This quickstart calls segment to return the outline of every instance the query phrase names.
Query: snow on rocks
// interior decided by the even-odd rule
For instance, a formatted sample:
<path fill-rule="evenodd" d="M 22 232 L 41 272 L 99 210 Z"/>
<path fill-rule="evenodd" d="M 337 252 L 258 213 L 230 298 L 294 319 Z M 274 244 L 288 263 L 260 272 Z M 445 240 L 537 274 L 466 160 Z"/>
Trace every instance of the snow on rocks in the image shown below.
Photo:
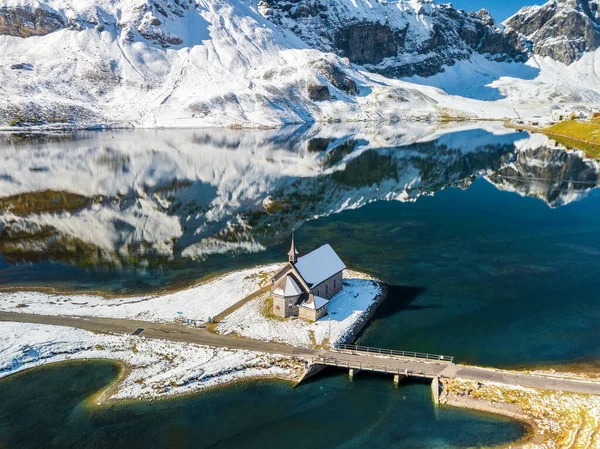
<path fill-rule="evenodd" d="M 600 396 L 577 394 L 556 391 L 546 391 L 489 382 L 485 383 L 461 379 L 445 379 L 443 381 L 443 392 L 440 400 L 442 404 L 464 407 L 502 414 L 523 420 L 532 425 L 534 430 L 527 440 L 517 446 L 522 448 L 548 449 L 596 447 L 596 436 L 600 428 Z"/>
<path fill-rule="evenodd" d="M 224 334 L 235 334 L 248 338 L 285 343 L 297 346 L 312 347 L 326 345 L 331 339 L 331 343 L 337 343 L 345 341 L 364 320 L 377 304 L 377 299 L 382 293 L 382 286 L 375 280 L 364 274 L 346 270 L 342 291 L 331 299 L 328 306 L 328 314 L 316 322 L 310 323 L 297 318 L 280 319 L 268 316 L 265 312 L 265 305 L 268 295 L 254 299 L 222 320 L 216 328 L 217 332 Z"/>
<path fill-rule="evenodd" d="M 262 354 L 250 351 L 208 347 L 191 344 L 148 339 L 141 337 L 112 335 L 58 326 L 6 322 L 0 324 L 0 378 L 30 368 L 53 362 L 89 359 L 111 359 L 126 363 L 131 369 L 120 382 L 112 398 L 118 399 L 135 398 L 152 398 L 189 393 L 232 381 L 260 377 L 277 377 L 295 380 L 303 370 L 304 364 L 288 357 Z"/>
<path fill-rule="evenodd" d="M 207 321 L 209 317 L 213 317 L 262 287 L 279 265 L 269 265 L 234 272 L 191 288 L 169 294 L 133 297 L 109 298 L 92 295 L 57 295 L 40 292 L 29 292 L 23 291 L 7 293 L 0 293 L 0 311 L 16 312 L 49 315 L 90 316 L 140 320 L 156 322 L 169 322 L 178 317 L 178 312 L 182 312 L 185 319 Z"/>
<path fill-rule="evenodd" d="M 485 103 L 451 96 L 436 89 L 371 74 L 336 55 L 308 48 L 307 44 L 289 31 L 277 26 L 259 13 L 257 1 L 198 0 L 190 4 L 181 1 L 178 7 L 166 0 L 107 1 L 25 0 L 23 6 L 32 11 L 43 8 L 71 26 L 28 39 L 12 35 L 0 35 L 0 77 L 3 81 L 3 95 L 0 99 L 0 128 L 66 129 L 92 127 L 139 127 L 143 128 L 219 126 L 226 127 L 271 127 L 285 124 L 340 121 L 396 121 L 402 119 L 434 119 L 448 113 L 489 118 L 516 117 L 512 107 Z M 20 63 L 31 70 L 16 70 Z M 315 89 L 324 95 L 313 96 Z"/>

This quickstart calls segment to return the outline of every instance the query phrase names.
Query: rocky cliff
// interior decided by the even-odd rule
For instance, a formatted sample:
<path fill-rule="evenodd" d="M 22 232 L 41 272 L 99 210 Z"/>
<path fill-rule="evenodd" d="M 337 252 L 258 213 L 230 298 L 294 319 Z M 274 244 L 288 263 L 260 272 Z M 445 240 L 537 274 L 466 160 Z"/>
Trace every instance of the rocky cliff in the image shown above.
<path fill-rule="evenodd" d="M 532 54 L 547 55 L 569 62 L 598 46 L 598 0 L 565 0 L 535 8 L 527 8 L 508 21 L 504 32 L 485 10 L 472 14 L 427 0 L 304 0 L 249 0 L 242 2 L 227 0 L 0 0 L 0 126 L 1 130 L 98 127 L 190 127 L 199 126 L 268 127 L 302 123 L 346 121 L 371 121 L 388 122 L 458 118 L 530 118 L 547 115 L 555 103 L 585 103 L 594 108 L 600 95 L 596 54 L 586 53 L 582 64 L 557 69 L 553 61 L 531 61 L 527 64 L 510 64 L 506 62 L 524 61 Z M 410 82 L 394 79 L 415 76 Z M 536 103 L 537 111 L 527 106 Z"/>
<path fill-rule="evenodd" d="M 521 51 L 529 51 L 536 55 L 549 57 L 566 64 L 571 64 L 580 59 L 585 52 L 590 52 L 600 48 L 600 0 L 553 0 L 542 6 L 525 7 L 505 22 L 506 33 Z"/>
<path fill-rule="evenodd" d="M 25 38 L 32 36 L 44 36 L 65 26 L 65 22 L 62 16 L 51 10 L 43 8 L 28 8 L 21 6 L 12 7 L 4 6 L 0 6 L 0 35 L 7 35 Z"/>
<path fill-rule="evenodd" d="M 321 121 L 398 120 L 405 115 L 430 116 L 432 111 L 453 106 L 452 99 L 439 98 L 439 92 L 415 89 L 394 80 L 371 82 L 368 73 L 361 72 L 342 58 L 312 49 L 290 32 L 273 24 L 259 13 L 257 1 L 241 2 L 226 0 L 39 0 L 23 0 L 18 3 L 0 0 L 0 78 L 3 84 L 0 99 L 0 129 L 42 128 L 73 128 L 107 126 L 177 127 L 211 126 L 258 127 Z"/>
<path fill-rule="evenodd" d="M 158 2 L 138 2 L 132 3 L 125 9 L 121 11 L 121 17 L 111 17 L 101 5 L 90 2 L 84 8 L 79 10 L 66 3 L 59 2 L 44 4 L 29 4 L 0 6 L 0 36 L 4 35 L 25 38 L 33 36 L 44 36 L 61 29 L 66 28 L 76 31 L 91 29 L 102 32 L 108 27 L 114 27 L 123 38 L 131 42 L 140 37 L 160 44 L 165 47 L 181 44 L 184 40 L 171 30 L 170 22 L 175 22 L 183 17 L 191 7 L 191 3 L 175 0 L 162 5 Z"/>
<path fill-rule="evenodd" d="M 359 0 L 353 3 L 343 0 L 311 0 L 300 2 L 293 0 L 260 0 L 259 11 L 267 18 L 280 26 L 290 30 L 311 46 L 326 51 L 332 51 L 355 63 L 363 65 L 369 70 L 393 77 L 402 77 L 416 75 L 427 76 L 440 72 L 444 65 L 451 65 L 460 60 L 468 59 L 475 53 L 486 54 L 491 60 L 525 60 L 526 53 L 515 44 L 512 37 L 504 34 L 486 10 L 468 13 L 455 9 L 449 4 L 436 5 L 432 0 L 401 1 L 395 2 Z"/>

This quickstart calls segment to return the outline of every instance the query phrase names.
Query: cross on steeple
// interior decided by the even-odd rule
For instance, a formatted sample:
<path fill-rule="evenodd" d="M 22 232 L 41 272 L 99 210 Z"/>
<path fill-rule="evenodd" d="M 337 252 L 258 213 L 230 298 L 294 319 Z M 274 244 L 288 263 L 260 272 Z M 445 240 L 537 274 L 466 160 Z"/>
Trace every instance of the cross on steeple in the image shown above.
<path fill-rule="evenodd" d="M 288 253 L 289 262 L 293 264 L 295 264 L 297 260 L 297 255 L 298 253 L 295 246 L 294 230 L 292 230 L 291 247 Z"/>

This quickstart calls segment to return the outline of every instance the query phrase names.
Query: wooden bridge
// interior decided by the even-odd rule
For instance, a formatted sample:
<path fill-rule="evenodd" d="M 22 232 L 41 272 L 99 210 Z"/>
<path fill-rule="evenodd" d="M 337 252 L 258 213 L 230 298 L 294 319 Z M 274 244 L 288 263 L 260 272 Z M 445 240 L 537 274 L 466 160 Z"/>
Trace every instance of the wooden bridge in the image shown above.
<path fill-rule="evenodd" d="M 547 390 L 551 390 L 600 395 L 600 382 L 589 380 L 570 379 L 558 376 L 554 376 L 548 373 L 541 375 L 522 372 L 514 372 L 498 369 L 459 365 L 455 364 L 455 359 L 450 356 L 402 351 L 398 351 L 350 345 L 338 345 L 329 350 L 320 352 L 312 357 L 312 363 L 317 367 L 331 366 L 348 369 L 351 379 L 360 371 L 368 371 L 393 375 L 396 386 L 405 378 L 418 378 L 431 380 L 433 400 L 439 404 L 440 384 L 440 378 L 459 378 L 483 382 L 494 382 L 502 384 Z"/>
<path fill-rule="evenodd" d="M 438 404 L 440 391 L 439 384 L 439 378 L 446 368 L 454 364 L 454 357 L 442 355 L 407 351 L 402 351 L 353 345 L 340 344 L 335 346 L 329 351 L 312 359 L 313 364 L 324 367 L 329 366 L 348 369 L 351 380 L 359 371 L 367 371 L 394 375 L 394 382 L 396 386 L 405 378 L 411 377 L 431 379 L 432 383 L 432 392 L 434 401 Z"/>
<path fill-rule="evenodd" d="M 454 363 L 454 357 L 450 356 L 417 352 L 405 351 L 377 348 L 356 345 L 340 344 L 336 344 L 333 349 L 337 352 L 370 356 L 379 356 L 423 361 L 430 362 L 434 362 L 450 364 Z"/>

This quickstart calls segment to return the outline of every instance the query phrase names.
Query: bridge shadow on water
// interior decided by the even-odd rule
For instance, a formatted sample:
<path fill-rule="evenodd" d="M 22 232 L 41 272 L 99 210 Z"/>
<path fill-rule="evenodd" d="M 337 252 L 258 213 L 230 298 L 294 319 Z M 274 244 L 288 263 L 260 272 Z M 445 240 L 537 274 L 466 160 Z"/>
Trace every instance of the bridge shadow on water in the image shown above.
<path fill-rule="evenodd" d="M 361 383 L 366 384 L 371 384 L 379 379 L 384 381 L 393 387 L 393 375 L 381 372 L 369 371 L 359 372 L 351 381 L 349 378 L 349 372 L 347 368 L 328 366 L 321 371 L 303 381 L 299 384 L 295 385 L 294 388 L 299 388 L 316 383 L 324 383 L 330 386 L 337 385 L 337 388 L 349 388 L 348 384 L 344 385 L 336 384 L 335 381 L 347 378 L 354 388 L 359 388 Z M 428 386 L 432 383 L 430 379 L 415 376 L 400 381 L 399 388 L 404 385 L 415 384 L 419 384 Z"/>

